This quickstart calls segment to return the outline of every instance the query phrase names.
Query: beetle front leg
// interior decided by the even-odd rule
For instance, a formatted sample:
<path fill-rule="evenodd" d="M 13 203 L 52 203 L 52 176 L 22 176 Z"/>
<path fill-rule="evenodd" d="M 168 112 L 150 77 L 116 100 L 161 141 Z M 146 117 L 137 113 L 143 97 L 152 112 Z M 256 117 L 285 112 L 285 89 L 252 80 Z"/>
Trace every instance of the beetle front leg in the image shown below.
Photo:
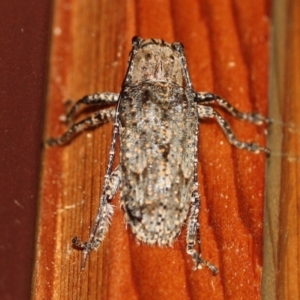
<path fill-rule="evenodd" d="M 107 105 L 117 103 L 117 102 L 119 98 L 119 94 L 117 93 L 104 92 L 102 93 L 97 93 L 85 96 L 77 101 L 70 109 L 68 113 L 67 113 L 65 117 L 65 121 L 68 125 L 70 123 L 76 113 L 83 104 L 88 105 Z"/>
<path fill-rule="evenodd" d="M 200 104 L 216 104 L 222 107 L 224 110 L 232 115 L 237 118 L 243 120 L 259 125 L 263 123 L 268 123 L 271 121 L 258 113 L 245 113 L 241 112 L 234 107 L 227 101 L 219 96 L 215 94 L 207 92 L 197 92 L 195 96 L 195 101 Z"/>

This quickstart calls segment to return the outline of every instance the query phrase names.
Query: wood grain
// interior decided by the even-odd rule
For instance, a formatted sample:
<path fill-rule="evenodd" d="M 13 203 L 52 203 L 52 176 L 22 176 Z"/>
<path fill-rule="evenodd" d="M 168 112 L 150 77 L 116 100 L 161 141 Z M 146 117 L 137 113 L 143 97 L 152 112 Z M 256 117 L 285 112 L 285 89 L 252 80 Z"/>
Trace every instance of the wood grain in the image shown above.
<path fill-rule="evenodd" d="M 300 39 L 299 35 L 300 25 L 300 2 L 295 0 L 285 1 L 279 0 L 274 3 L 273 17 L 274 25 L 272 44 L 271 81 L 270 86 L 270 116 L 274 121 L 268 139 L 268 143 L 273 153 L 268 165 L 267 192 L 265 234 L 263 292 L 263 299 L 269 299 L 292 300 L 300 298 L 299 253 L 300 246 L 299 233 L 299 219 L 300 215 L 299 206 L 299 191 L 298 176 L 300 171 L 299 164 L 300 149 L 299 144 L 300 112 L 299 100 L 300 96 Z"/>
<path fill-rule="evenodd" d="M 41 198 L 38 230 L 33 299 L 203 299 L 260 299 L 262 267 L 262 226 L 264 195 L 265 156 L 248 153 L 230 146 L 220 129 L 213 120 L 201 123 L 199 147 L 199 178 L 202 206 L 200 218 L 203 256 L 220 268 L 220 274 L 214 278 L 207 269 L 194 272 L 191 259 L 185 252 L 185 229 L 172 248 L 151 247 L 137 244 L 129 228 L 125 228 L 123 216 L 117 197 L 113 200 L 115 211 L 109 232 L 104 242 L 97 251 L 90 254 L 85 271 L 80 271 L 81 253 L 71 248 L 71 238 L 76 235 L 86 240 L 99 205 L 98 201 L 107 161 L 113 125 L 108 124 L 79 136 L 69 145 L 59 148 L 45 149 L 41 189 Z M 99 91 L 119 91 L 125 71 L 132 36 L 163 38 L 168 42 L 181 41 L 185 46 L 185 51 L 194 87 L 200 91 L 212 91 L 221 95 L 241 110 L 267 113 L 267 85 L 269 26 L 267 1 L 211 0 L 178 0 L 130 1 L 55 0 L 52 45 L 50 57 L 48 108 L 45 137 L 59 135 L 66 129 L 58 121 L 58 116 L 64 113 L 64 101 L 69 98 L 78 99 L 83 95 Z M 225 115 L 239 139 L 247 141 L 253 140 L 264 145 L 266 128 L 244 123 Z M 84 110 L 79 118 L 86 116 L 91 110 Z"/>

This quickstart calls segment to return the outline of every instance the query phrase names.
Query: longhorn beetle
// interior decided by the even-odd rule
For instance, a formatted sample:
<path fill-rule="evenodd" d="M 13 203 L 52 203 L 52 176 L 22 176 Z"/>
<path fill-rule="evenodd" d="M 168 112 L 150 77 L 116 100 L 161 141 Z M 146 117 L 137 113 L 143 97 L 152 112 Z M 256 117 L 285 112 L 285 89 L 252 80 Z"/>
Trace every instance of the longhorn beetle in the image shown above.
<path fill-rule="evenodd" d="M 186 251 L 193 259 L 196 269 L 200 269 L 204 266 L 208 267 L 214 275 L 218 273 L 218 268 L 202 258 L 200 248 L 196 249 L 196 243 L 200 243 L 199 222 L 200 197 L 198 191 L 197 166 L 197 147 L 199 119 L 214 118 L 232 145 L 255 153 L 262 152 L 269 154 L 269 150 L 254 143 L 248 143 L 237 140 L 226 120 L 212 108 L 211 104 L 217 105 L 236 118 L 257 124 L 269 121 L 258 113 L 242 113 L 221 97 L 212 93 L 195 91 L 190 78 L 182 43 L 176 42 L 171 44 L 159 39 L 145 39 L 133 37 L 128 68 L 119 94 L 111 93 L 98 93 L 83 97 L 72 107 L 66 117 L 66 123 L 70 122 L 82 104 L 117 104 L 116 108 L 112 107 L 98 110 L 93 116 L 71 126 L 65 134 L 58 138 L 50 138 L 46 143 L 51 146 L 67 144 L 77 134 L 88 128 L 95 127 L 114 119 L 114 127 L 108 163 L 98 213 L 88 241 L 83 243 L 75 236 L 72 241 L 73 247 L 83 251 L 82 269 L 90 251 L 97 248 L 105 238 L 113 212 L 111 201 L 119 188 L 121 192 L 121 205 L 125 213 L 125 218 L 137 240 L 152 245 L 164 246 L 172 245 L 187 220 Z M 115 147 L 118 137 L 120 141 L 120 165 L 112 171 L 115 154 Z"/>

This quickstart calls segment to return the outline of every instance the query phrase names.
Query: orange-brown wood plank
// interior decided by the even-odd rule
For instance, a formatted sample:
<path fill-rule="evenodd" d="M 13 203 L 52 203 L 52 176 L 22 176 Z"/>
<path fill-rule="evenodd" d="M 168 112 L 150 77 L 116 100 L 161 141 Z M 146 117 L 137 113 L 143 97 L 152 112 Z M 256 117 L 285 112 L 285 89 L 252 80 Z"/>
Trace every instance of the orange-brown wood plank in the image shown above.
<path fill-rule="evenodd" d="M 299 162 L 300 153 L 299 140 L 300 118 L 300 107 L 299 103 L 300 95 L 300 39 L 299 35 L 300 25 L 300 2 L 295 0 L 286 1 L 282 0 L 277 0 L 274 4 L 273 18 L 274 28 L 272 40 L 272 52 L 270 94 L 270 116 L 274 121 L 269 136 L 268 142 L 272 150 L 272 155 L 268 165 L 268 177 L 266 210 L 265 235 L 263 291 L 263 299 L 295 300 L 300 298 L 300 284 L 299 267 L 300 257 L 299 253 L 300 245 L 300 211 L 299 182 L 298 177 L 300 171 Z"/>
<path fill-rule="evenodd" d="M 283 133 L 284 137 L 282 145 L 282 154 L 289 154 L 283 155 L 282 164 L 282 177 L 280 193 L 279 237 L 278 252 L 279 272 L 277 282 L 282 284 L 277 284 L 277 293 L 278 299 L 300 299 L 300 276 L 299 272 L 300 266 L 300 202 L 299 181 L 300 167 L 299 163 L 300 151 L 300 142 L 299 138 L 300 122 L 300 43 L 300 39 L 299 35 L 300 29 L 300 5 L 299 1 L 289 1 L 287 14 L 292 25 L 287 32 L 287 42 L 286 71 L 285 86 L 284 90 L 288 91 L 285 96 L 287 98 L 282 109 L 283 123 L 291 126 L 284 126 Z"/>
<path fill-rule="evenodd" d="M 117 197 L 113 200 L 115 211 L 107 237 L 101 246 L 89 256 L 85 271 L 80 271 L 81 253 L 71 248 L 71 238 L 76 235 L 86 241 L 97 212 L 100 193 L 107 161 L 112 132 L 112 124 L 107 124 L 93 131 L 88 131 L 75 138 L 72 143 L 64 147 L 45 149 L 41 187 L 41 197 L 37 245 L 37 253 L 33 291 L 34 299 L 261 299 L 262 251 L 262 226 L 263 218 L 265 154 L 257 155 L 231 147 L 215 121 L 204 121 L 200 127 L 199 152 L 199 178 L 202 206 L 200 218 L 203 256 L 220 268 L 220 274 L 214 277 L 208 269 L 193 271 L 193 263 L 185 251 L 185 229 L 171 248 L 163 248 L 138 245 L 129 228 L 125 229 L 124 218 Z M 49 74 L 48 113 L 45 136 L 59 136 L 66 128 L 57 119 L 64 111 L 64 101 L 69 98 L 77 99 L 84 95 L 98 91 L 119 92 L 126 69 L 132 36 L 162 38 L 169 42 L 180 41 L 184 44 L 188 64 L 195 89 L 199 91 L 210 91 L 220 94 L 241 110 L 267 113 L 267 81 L 269 31 L 268 2 L 263 0 L 251 1 L 228 0 L 146 1 L 119 1 L 55 0 L 53 32 Z M 265 137 L 265 128 L 246 123 L 225 115 L 239 139 L 264 143 Z M 89 109 L 82 112 L 81 118 L 90 113 Z"/>

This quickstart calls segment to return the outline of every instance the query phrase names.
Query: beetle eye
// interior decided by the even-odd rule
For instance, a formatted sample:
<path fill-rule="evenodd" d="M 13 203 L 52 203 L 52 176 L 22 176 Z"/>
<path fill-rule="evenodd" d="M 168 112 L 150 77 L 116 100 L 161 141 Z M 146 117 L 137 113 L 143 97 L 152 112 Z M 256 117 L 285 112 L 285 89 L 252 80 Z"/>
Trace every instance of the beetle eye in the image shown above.
<path fill-rule="evenodd" d="M 184 49 L 184 47 L 182 43 L 178 42 L 175 42 L 171 44 L 172 48 L 175 50 L 179 52 L 182 52 Z"/>
<path fill-rule="evenodd" d="M 138 46 L 143 40 L 143 39 L 137 36 L 134 36 L 132 39 L 132 45 L 134 46 Z"/>

